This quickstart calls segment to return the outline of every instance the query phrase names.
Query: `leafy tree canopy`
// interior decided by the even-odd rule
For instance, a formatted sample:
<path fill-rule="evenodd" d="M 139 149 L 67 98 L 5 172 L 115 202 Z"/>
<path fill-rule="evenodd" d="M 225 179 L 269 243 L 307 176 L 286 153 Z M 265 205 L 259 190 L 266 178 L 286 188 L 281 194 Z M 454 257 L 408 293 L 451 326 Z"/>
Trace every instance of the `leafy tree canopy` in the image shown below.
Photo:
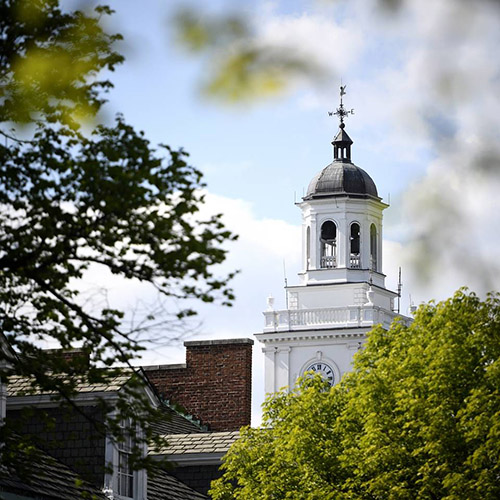
<path fill-rule="evenodd" d="M 7 380 L 14 375 L 26 377 L 31 381 L 30 391 L 56 394 L 69 406 L 79 384 L 102 384 L 121 373 L 116 363 L 126 367 L 143 347 L 140 335 L 151 323 L 162 321 L 149 314 L 137 329 L 124 324 L 124 311 L 86 301 L 77 284 L 90 266 L 98 266 L 125 279 L 147 283 L 163 297 L 230 303 L 233 297 L 225 276 L 218 278 L 212 268 L 225 260 L 224 242 L 235 238 L 222 224 L 219 215 L 203 218 L 198 214 L 203 203 L 201 172 L 187 163 L 187 153 L 164 146 L 153 148 L 142 132 L 137 132 L 119 115 L 113 124 L 81 127 L 84 117 L 93 117 L 104 101 L 103 92 L 113 86 L 109 80 L 98 80 L 101 69 L 112 70 L 123 58 L 113 48 L 120 35 L 107 33 L 101 26 L 101 17 L 112 12 L 102 5 L 91 12 L 61 10 L 58 0 L 0 0 L 0 133 L 5 137 L 0 146 L 0 325 L 1 339 L 0 379 Z M 157 417 L 142 390 L 143 380 L 133 376 L 113 406 L 120 411 L 112 418 L 105 401 L 101 401 L 107 420 L 96 423 L 96 430 L 122 440 L 120 421 L 131 418 L 141 430 L 132 457 L 135 467 L 149 465 L 142 455 L 142 443 L 152 440 L 152 421 Z M 70 358 L 41 349 L 45 346 L 80 347 L 83 356 Z M 2 464 L 15 463 L 21 437 L 16 439 L 12 447 L 2 446 Z M 8 421 L 0 427 L 1 441 L 8 444 L 18 422 Z M 190 307 L 180 306 L 171 313 L 176 321 L 195 313 Z M 162 335 L 169 335 L 167 322 Z M 19 140 L 12 128 L 24 137 Z"/>
<path fill-rule="evenodd" d="M 264 407 L 264 419 L 262 428 L 245 430 L 226 456 L 224 476 L 213 484 L 213 499 L 373 499 L 497 499 L 500 495 L 500 294 L 492 294 L 484 301 L 463 289 L 445 302 L 420 306 L 410 327 L 396 321 L 387 332 L 379 326 L 370 333 L 364 349 L 357 355 L 353 372 L 345 376 L 338 385 L 328 390 L 320 376 L 302 378 L 293 390 L 270 396 Z"/>
<path fill-rule="evenodd" d="M 123 61 L 123 56 L 114 49 L 115 42 L 121 39 L 121 35 L 107 33 L 101 26 L 101 17 L 113 13 L 107 6 L 97 6 L 93 12 L 62 10 L 58 0 L 1 0 L 0 8 L 0 122 L 13 121 L 27 124 L 44 121 L 59 122 L 76 127 L 81 120 L 94 116 L 104 101 L 102 93 L 113 86 L 109 80 L 97 78 L 102 69 L 112 70 Z"/>

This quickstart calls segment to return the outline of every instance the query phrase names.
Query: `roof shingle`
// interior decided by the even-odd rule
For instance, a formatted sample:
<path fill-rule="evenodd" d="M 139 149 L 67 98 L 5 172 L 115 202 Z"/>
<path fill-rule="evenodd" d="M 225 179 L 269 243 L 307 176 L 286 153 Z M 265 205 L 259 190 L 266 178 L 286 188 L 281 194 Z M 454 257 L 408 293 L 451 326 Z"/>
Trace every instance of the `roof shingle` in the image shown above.
<path fill-rule="evenodd" d="M 165 435 L 168 442 L 168 446 L 159 450 L 150 450 L 150 454 L 155 455 L 169 455 L 167 456 L 190 454 L 220 453 L 224 454 L 228 451 L 230 446 L 239 438 L 239 431 L 227 431 L 225 432 L 200 433 Z"/>
<path fill-rule="evenodd" d="M 196 491 L 180 481 L 165 471 L 158 469 L 153 477 L 148 477 L 147 487 L 148 493 L 148 500 L 208 500 L 208 497 Z"/>
<path fill-rule="evenodd" d="M 106 500 L 104 493 L 89 483 L 82 481 L 80 477 L 72 470 L 40 449 L 39 449 L 35 460 L 26 459 L 29 461 L 29 477 L 20 479 L 12 470 L 4 468 L 0 472 L 0 491 L 14 492 L 26 495 L 34 495 L 33 498 L 38 498 L 60 500 L 74 500 L 81 497 L 84 490 L 93 499 Z"/>
<path fill-rule="evenodd" d="M 101 382 L 92 384 L 84 381 L 77 384 L 75 390 L 77 393 L 118 392 L 123 386 L 133 375 L 133 371 L 129 369 L 124 369 L 121 373 L 109 378 L 106 383 Z M 8 384 L 6 384 L 8 397 L 12 397 L 30 395 L 53 395 L 56 391 L 42 391 L 37 389 L 33 379 L 26 377 L 14 375 L 9 377 Z"/>

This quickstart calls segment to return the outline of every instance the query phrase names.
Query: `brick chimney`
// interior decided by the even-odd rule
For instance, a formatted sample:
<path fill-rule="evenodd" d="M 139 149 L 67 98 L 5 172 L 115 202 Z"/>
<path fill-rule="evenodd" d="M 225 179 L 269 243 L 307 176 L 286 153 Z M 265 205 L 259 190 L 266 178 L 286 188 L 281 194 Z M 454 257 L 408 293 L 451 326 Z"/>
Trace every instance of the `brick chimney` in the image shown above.
<path fill-rule="evenodd" d="M 162 397 L 180 405 L 190 414 L 199 419 L 213 431 L 225 431 L 236 430 L 245 425 L 250 425 L 251 411 L 252 355 L 253 339 L 229 339 L 227 340 L 190 341 L 184 342 L 186 349 L 186 364 L 150 366 L 143 367 L 149 379 Z"/>
<path fill-rule="evenodd" d="M 74 363 L 78 363 L 84 366 L 88 367 L 90 364 L 90 354 L 83 349 L 79 348 L 75 348 L 63 349 L 57 348 L 55 349 L 44 349 L 43 351 L 48 354 L 52 356 L 59 356 L 63 359 L 70 364 Z"/>

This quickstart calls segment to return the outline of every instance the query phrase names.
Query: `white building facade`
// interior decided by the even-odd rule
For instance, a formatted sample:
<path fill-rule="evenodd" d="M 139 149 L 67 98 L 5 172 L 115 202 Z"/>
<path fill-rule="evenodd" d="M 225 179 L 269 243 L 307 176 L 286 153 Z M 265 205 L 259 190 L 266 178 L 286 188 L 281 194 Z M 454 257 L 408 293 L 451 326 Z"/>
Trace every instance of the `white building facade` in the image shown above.
<path fill-rule="evenodd" d="M 382 272 L 382 226 L 383 210 L 388 207 L 378 195 L 375 184 L 369 175 L 351 162 L 352 141 L 345 131 L 344 119 L 347 114 L 341 103 L 336 113 L 340 118 L 340 128 L 333 142 L 334 160 L 313 178 L 304 197 L 298 205 L 302 212 L 302 270 L 299 274 L 300 281 L 298 285 L 286 287 L 287 309 L 275 311 L 272 299 L 268 299 L 263 332 L 255 336 L 263 345 L 265 356 L 265 393 L 271 393 L 294 385 L 297 378 L 307 371 L 318 371 L 332 384 L 338 383 L 343 374 L 351 370 L 353 357 L 365 340 L 368 331 L 378 323 L 387 328 L 397 315 L 394 305 L 397 294 L 385 288 L 385 276 Z"/>

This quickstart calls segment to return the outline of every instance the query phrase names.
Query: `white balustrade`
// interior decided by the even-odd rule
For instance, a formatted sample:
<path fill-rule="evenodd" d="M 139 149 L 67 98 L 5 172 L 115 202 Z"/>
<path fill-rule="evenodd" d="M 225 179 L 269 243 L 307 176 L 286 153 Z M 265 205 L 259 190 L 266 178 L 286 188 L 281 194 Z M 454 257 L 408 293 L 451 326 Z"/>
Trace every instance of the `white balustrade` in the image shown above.
<path fill-rule="evenodd" d="M 276 331 L 299 330 L 304 330 L 310 327 L 319 328 L 365 326 L 372 326 L 379 323 L 388 328 L 393 319 L 398 316 L 396 313 L 371 305 L 355 306 L 324 308 L 268 311 L 264 312 L 265 320 L 264 332 Z"/>
<path fill-rule="evenodd" d="M 360 253 L 351 253 L 350 256 L 350 268 L 356 269 L 360 269 L 361 267 L 361 262 Z"/>
<path fill-rule="evenodd" d="M 324 268 L 336 268 L 337 266 L 336 256 L 322 256 L 321 259 L 321 267 Z"/>

